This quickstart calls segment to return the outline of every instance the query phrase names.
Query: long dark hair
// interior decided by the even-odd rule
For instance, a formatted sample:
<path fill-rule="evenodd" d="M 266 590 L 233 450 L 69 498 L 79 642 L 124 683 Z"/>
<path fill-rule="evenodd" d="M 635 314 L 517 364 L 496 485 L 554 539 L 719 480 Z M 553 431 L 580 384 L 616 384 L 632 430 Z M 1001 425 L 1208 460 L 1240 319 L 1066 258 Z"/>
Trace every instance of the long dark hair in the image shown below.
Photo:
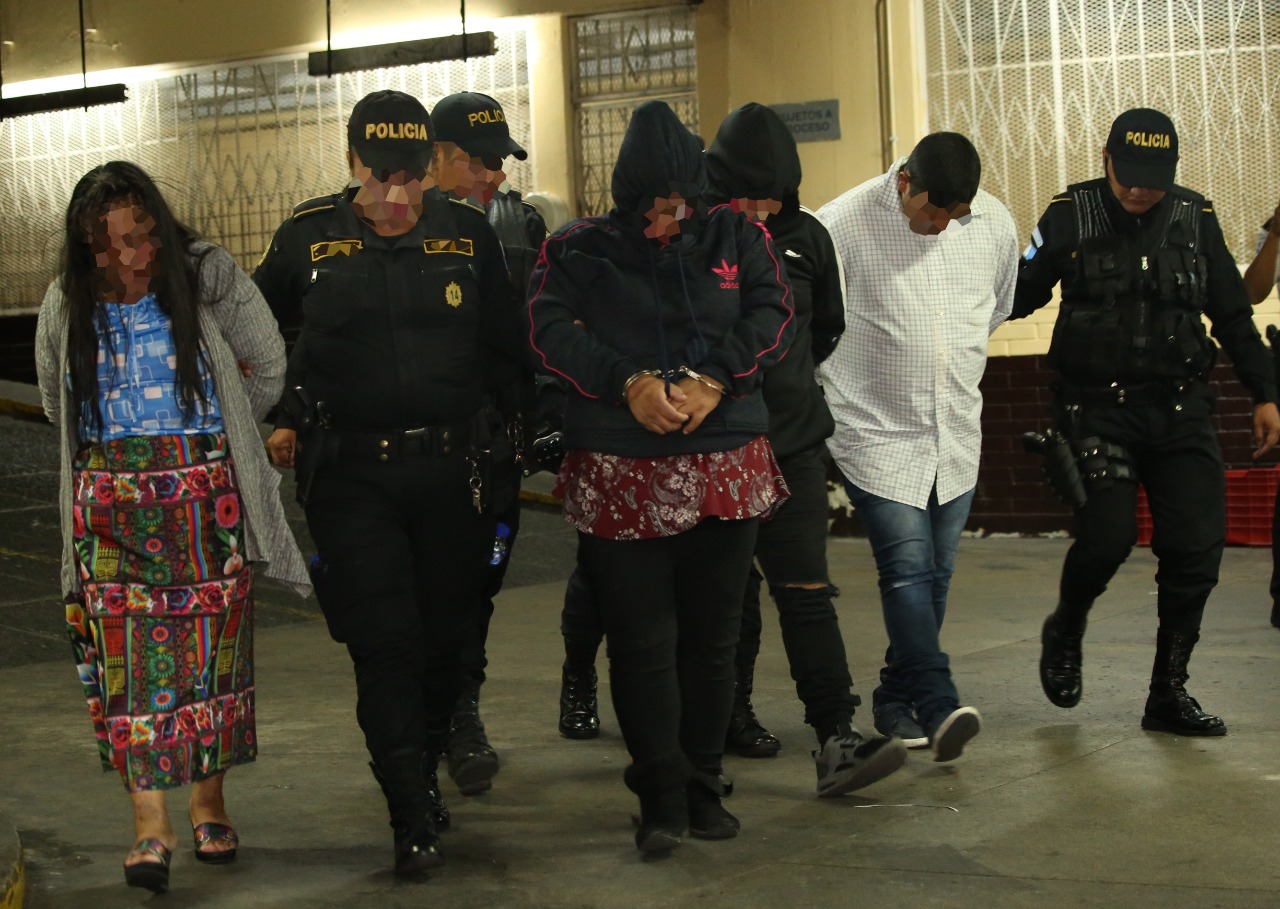
<path fill-rule="evenodd" d="M 176 385 L 183 416 L 191 417 L 197 400 L 207 404 L 201 374 L 202 344 L 197 307 L 200 301 L 199 270 L 204 253 L 195 256 L 192 248 L 198 238 L 195 232 L 177 219 L 152 179 L 137 164 L 112 160 L 86 173 L 75 186 L 66 213 L 60 280 L 68 314 L 68 355 L 73 416 L 88 412 L 92 427 L 101 433 L 102 421 L 97 374 L 97 360 L 106 322 L 98 300 L 100 286 L 90 240 L 95 221 L 121 201 L 135 205 L 152 217 L 158 242 L 150 288 L 163 312 L 170 317 L 176 360 Z"/>

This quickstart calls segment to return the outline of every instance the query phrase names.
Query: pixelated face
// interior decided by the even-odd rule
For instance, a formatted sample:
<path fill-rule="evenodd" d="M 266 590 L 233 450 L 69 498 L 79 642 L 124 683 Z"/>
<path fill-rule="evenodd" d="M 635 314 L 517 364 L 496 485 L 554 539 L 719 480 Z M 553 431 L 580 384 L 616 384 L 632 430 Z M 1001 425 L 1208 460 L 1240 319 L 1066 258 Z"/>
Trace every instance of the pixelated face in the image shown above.
<path fill-rule="evenodd" d="M 487 204 L 506 180 L 503 168 L 504 158 L 496 156 L 473 156 L 454 143 L 441 142 L 441 158 L 439 166 L 438 184 L 441 190 L 483 206 Z"/>
<path fill-rule="evenodd" d="M 673 192 L 668 196 L 654 198 L 654 204 L 645 214 L 645 218 L 649 223 L 644 229 L 644 236 L 660 241 L 664 246 L 681 232 L 681 222 L 692 216 L 692 207 L 680 192 Z"/>
<path fill-rule="evenodd" d="M 751 199 L 743 197 L 731 199 L 730 204 L 734 211 L 742 212 L 750 221 L 763 222 L 771 215 L 776 215 L 781 211 L 782 205 L 781 201 L 770 199 Z"/>
<path fill-rule="evenodd" d="M 363 217 L 376 225 L 403 221 L 409 217 L 411 210 L 421 210 L 424 190 L 431 186 L 426 169 L 376 170 L 365 165 L 357 153 L 351 151 L 351 166 L 353 181 L 359 185 L 352 203 L 363 211 Z"/>
<path fill-rule="evenodd" d="M 1110 154 L 1104 149 L 1104 162 L 1108 181 L 1112 193 L 1125 211 L 1136 216 L 1144 215 L 1164 198 L 1166 191 L 1139 187 L 1127 187 L 1120 183 L 1116 177 Z"/>
<path fill-rule="evenodd" d="M 88 240 L 96 270 L 112 288 L 146 289 L 154 272 L 155 260 L 160 244 L 156 222 L 151 215 L 132 201 L 127 199 L 115 202 L 89 224 Z"/>
<path fill-rule="evenodd" d="M 917 234 L 926 235 L 940 235 L 953 221 L 963 225 L 968 223 L 972 217 L 970 203 L 956 202 L 944 207 L 931 202 L 927 191 L 920 191 L 911 185 L 910 174 L 904 170 L 898 173 L 897 189 L 902 201 L 902 209 L 909 221 L 910 229 Z"/>

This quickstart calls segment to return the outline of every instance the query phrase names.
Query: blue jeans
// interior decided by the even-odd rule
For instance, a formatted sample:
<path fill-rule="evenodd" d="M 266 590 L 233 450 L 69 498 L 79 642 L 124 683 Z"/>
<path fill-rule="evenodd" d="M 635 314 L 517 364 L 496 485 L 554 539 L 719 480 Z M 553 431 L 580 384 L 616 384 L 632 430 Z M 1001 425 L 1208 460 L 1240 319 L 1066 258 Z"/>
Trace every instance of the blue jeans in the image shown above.
<path fill-rule="evenodd" d="M 939 635 L 945 614 L 947 597 L 960 536 L 970 512 L 974 489 L 943 505 L 939 505 L 935 487 L 924 510 L 868 493 L 845 479 L 846 490 L 868 535 L 877 566 L 884 619 L 890 642 L 880 684 L 872 696 L 875 711 L 905 706 L 913 708 L 926 734 L 931 736 L 938 725 L 959 706 L 958 694 L 951 677 L 948 655 L 940 648 Z"/>

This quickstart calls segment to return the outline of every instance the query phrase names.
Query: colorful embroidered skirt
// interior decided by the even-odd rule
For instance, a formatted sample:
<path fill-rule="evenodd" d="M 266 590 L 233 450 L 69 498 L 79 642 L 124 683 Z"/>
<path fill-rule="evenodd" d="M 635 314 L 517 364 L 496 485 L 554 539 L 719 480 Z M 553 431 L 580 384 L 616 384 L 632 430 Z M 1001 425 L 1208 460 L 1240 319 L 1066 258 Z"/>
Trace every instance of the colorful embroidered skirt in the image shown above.
<path fill-rule="evenodd" d="M 134 436 L 81 449 L 74 463 L 74 543 L 82 584 L 82 599 L 67 604 L 67 621 L 104 768 L 119 770 L 129 791 L 172 788 L 202 779 L 256 757 L 252 639 L 252 578 L 240 551 L 244 538 L 244 517 L 224 434 Z"/>

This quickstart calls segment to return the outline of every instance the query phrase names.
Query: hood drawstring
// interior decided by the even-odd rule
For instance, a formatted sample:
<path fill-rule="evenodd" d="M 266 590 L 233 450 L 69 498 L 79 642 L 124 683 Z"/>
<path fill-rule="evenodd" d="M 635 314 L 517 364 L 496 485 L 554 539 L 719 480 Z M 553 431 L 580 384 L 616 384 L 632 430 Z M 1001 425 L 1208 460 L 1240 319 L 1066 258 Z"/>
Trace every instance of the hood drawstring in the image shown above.
<path fill-rule="evenodd" d="M 670 353 L 667 343 L 661 308 L 661 296 L 654 253 L 651 246 L 646 248 L 648 252 L 652 293 L 655 308 L 656 330 L 660 352 L 660 363 L 664 381 L 665 390 L 669 393 L 671 378 L 675 373 L 670 361 Z M 676 252 L 677 265 L 685 306 L 696 336 L 696 341 L 691 343 L 692 350 L 686 351 L 689 360 L 695 365 L 702 362 L 709 352 L 709 345 L 700 327 L 688 288 L 681 252 L 678 246 Z"/>
<path fill-rule="evenodd" d="M 699 364 L 705 359 L 709 352 L 709 346 L 701 330 L 687 286 L 686 276 L 683 267 L 683 260 L 679 249 L 677 249 L 677 260 L 682 289 L 687 311 L 697 337 L 697 343 L 694 350 L 688 352 L 691 363 L 685 365 L 694 365 Z"/>
<path fill-rule="evenodd" d="M 661 298 L 657 275 L 656 262 L 652 247 L 646 244 L 649 261 L 652 294 L 656 324 L 656 331 L 660 354 L 660 363 L 664 385 L 664 392 L 669 394 L 670 380 L 669 352 L 667 346 L 661 308 Z"/>

